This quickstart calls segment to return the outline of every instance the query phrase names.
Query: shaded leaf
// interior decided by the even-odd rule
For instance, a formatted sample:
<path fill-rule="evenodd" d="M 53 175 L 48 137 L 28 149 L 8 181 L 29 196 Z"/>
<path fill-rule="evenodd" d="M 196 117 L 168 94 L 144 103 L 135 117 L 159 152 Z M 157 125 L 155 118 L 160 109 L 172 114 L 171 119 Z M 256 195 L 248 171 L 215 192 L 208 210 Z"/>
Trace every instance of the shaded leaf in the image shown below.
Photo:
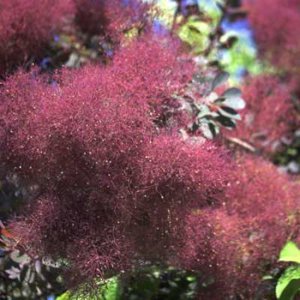
<path fill-rule="evenodd" d="M 18 279 L 20 276 L 20 272 L 21 270 L 13 266 L 10 269 L 5 271 L 9 276 L 10 279 Z"/>
<path fill-rule="evenodd" d="M 223 93 L 221 97 L 228 98 L 240 98 L 242 95 L 241 90 L 237 88 L 233 87 L 234 88 L 231 88 L 227 90 Z"/>
<path fill-rule="evenodd" d="M 213 90 L 219 86 L 220 86 L 226 82 L 229 78 L 229 73 L 225 72 L 221 72 L 223 73 L 218 74 L 215 78 L 212 83 L 211 90 Z"/>
<path fill-rule="evenodd" d="M 199 30 L 200 29 L 193 25 L 188 25 L 189 30 L 195 33 L 197 33 L 201 34 L 201 31 Z"/>
<path fill-rule="evenodd" d="M 201 133 L 202 131 L 203 136 L 209 139 L 213 139 L 214 137 L 214 133 L 212 132 L 210 127 L 209 124 L 206 123 L 204 124 L 200 127 Z"/>
<path fill-rule="evenodd" d="M 220 115 L 214 119 L 222 125 L 226 127 L 233 128 L 237 125 L 236 124 L 234 121 L 227 117 Z"/>
<path fill-rule="evenodd" d="M 213 139 L 219 132 L 219 128 L 217 124 L 211 120 L 204 120 L 206 121 L 202 121 L 200 125 L 200 129 L 202 133 L 204 136 L 205 137 L 209 139 Z"/>
<path fill-rule="evenodd" d="M 208 106 L 204 105 L 199 105 L 198 108 L 200 111 L 197 116 L 198 119 L 200 119 L 210 114 L 211 112 Z"/>
<path fill-rule="evenodd" d="M 225 117 L 236 120 L 241 120 L 241 116 L 234 110 L 231 108 L 226 107 L 222 107 L 222 109 L 220 109 L 219 108 L 218 113 Z"/>
<path fill-rule="evenodd" d="M 231 115 L 237 115 L 238 113 L 232 108 L 224 106 L 221 106 L 221 109 L 227 113 Z"/>
<path fill-rule="evenodd" d="M 209 122 L 208 124 L 209 128 L 213 135 L 214 138 L 219 132 L 219 128 L 215 123 Z"/>
<path fill-rule="evenodd" d="M 213 103 L 217 105 L 222 105 L 226 99 L 227 98 L 221 97 L 220 97 L 216 99 Z"/>
<path fill-rule="evenodd" d="M 35 263 L 35 269 L 38 274 L 40 274 L 41 273 L 42 265 L 40 261 L 41 260 L 36 260 Z"/>
<path fill-rule="evenodd" d="M 17 250 L 15 250 L 10 253 L 10 257 L 12 260 L 13 261 L 18 264 L 22 265 L 30 263 L 30 257 L 28 255 L 24 254 L 21 255 L 19 251 Z"/>

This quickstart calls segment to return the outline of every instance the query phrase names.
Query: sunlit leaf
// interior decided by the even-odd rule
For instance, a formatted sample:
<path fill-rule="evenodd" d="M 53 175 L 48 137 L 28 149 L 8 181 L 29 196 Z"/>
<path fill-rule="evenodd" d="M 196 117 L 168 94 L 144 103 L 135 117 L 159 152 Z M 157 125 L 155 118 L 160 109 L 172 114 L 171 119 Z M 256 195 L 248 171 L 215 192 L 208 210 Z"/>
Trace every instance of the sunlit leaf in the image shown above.
<path fill-rule="evenodd" d="M 299 263 L 300 265 L 300 251 L 298 247 L 294 242 L 290 241 L 288 242 L 287 242 L 281 251 L 279 257 L 279 261 L 294 262 Z"/>
<path fill-rule="evenodd" d="M 300 266 L 292 266 L 285 270 L 285 271 L 281 277 L 280 277 L 276 286 L 276 295 L 277 299 L 282 300 L 293 300 L 295 296 L 299 291 L 300 287 Z"/>
<path fill-rule="evenodd" d="M 113 277 L 107 280 L 103 281 L 102 281 L 95 283 L 97 284 L 99 283 L 99 289 L 98 293 L 94 293 L 89 296 L 84 293 L 82 293 L 79 288 L 78 292 L 72 293 L 69 290 L 55 299 L 60 300 L 118 300 L 119 298 L 119 288 L 118 279 L 117 277 Z"/>
<path fill-rule="evenodd" d="M 222 102 L 222 104 L 228 107 L 238 110 L 244 109 L 246 105 L 245 101 L 241 98 L 235 97 L 237 98 L 234 97 L 230 98 L 226 98 L 226 100 Z"/>

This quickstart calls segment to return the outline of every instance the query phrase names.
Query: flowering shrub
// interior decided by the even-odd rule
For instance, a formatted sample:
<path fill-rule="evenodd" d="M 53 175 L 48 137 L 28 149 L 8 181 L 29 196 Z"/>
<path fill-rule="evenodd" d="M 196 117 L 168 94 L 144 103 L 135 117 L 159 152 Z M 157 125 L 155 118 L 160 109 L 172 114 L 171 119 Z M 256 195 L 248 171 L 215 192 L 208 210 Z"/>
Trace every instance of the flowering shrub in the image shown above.
<path fill-rule="evenodd" d="M 134 1 L 106 1 L 76 0 L 73 7 L 69 2 L 60 2 L 59 12 L 69 12 L 75 16 L 72 30 L 80 29 L 82 40 L 91 41 L 93 36 L 103 37 L 104 41 L 118 46 L 113 48 L 114 55 L 102 65 L 88 65 L 78 70 L 61 70 L 49 76 L 40 74 L 35 69 L 28 73 L 21 70 L 5 78 L 0 87 L 0 153 L 1 169 L 9 173 L 7 178 L 19 178 L 18 186 L 26 186 L 31 198 L 22 215 L 11 219 L 8 229 L 1 225 L 0 247 L 8 242 L 1 237 L 6 235 L 12 247 L 23 249 L 32 260 L 25 269 L 31 269 L 35 260 L 41 256 L 59 262 L 68 285 L 75 288 L 87 287 L 86 282 L 98 284 L 104 278 L 118 278 L 117 274 L 132 274 L 151 265 L 170 266 L 187 269 L 191 274 L 199 276 L 199 299 L 259 299 L 257 288 L 263 275 L 274 271 L 278 252 L 287 239 L 299 240 L 299 183 L 278 172 L 272 164 L 258 157 L 229 152 L 221 145 L 222 139 L 211 141 L 219 132 L 219 126 L 238 129 L 223 133 L 226 138 L 239 140 L 264 153 L 273 153 L 280 139 L 288 134 L 293 116 L 290 101 L 290 91 L 281 81 L 265 76 L 250 79 L 240 89 L 224 86 L 229 75 L 211 66 L 207 60 L 192 60 L 179 42 L 166 34 L 157 36 L 151 32 L 145 5 Z M 32 22 L 32 33 L 26 40 L 33 42 L 37 38 L 36 49 L 29 42 L 20 58 L 4 58 L 4 67 L 8 70 L 28 60 L 30 55 L 37 55 L 57 27 L 53 26 L 47 31 Z M 20 33 L 35 17 L 31 4 L 16 2 L 31 17 L 21 17 L 21 26 L 14 34 Z M 220 34 L 217 29 L 211 36 L 206 55 L 217 45 Z M 59 27 L 66 14 L 59 16 L 54 7 L 50 18 L 55 16 Z M 220 6 L 222 12 L 219 28 L 227 10 L 227 5 Z M 11 4 L 6 4 L 3 16 L 10 13 Z M 41 31 L 43 39 L 37 35 Z"/>
<path fill-rule="evenodd" d="M 299 84 L 299 54 L 300 36 L 297 29 L 300 25 L 300 20 L 299 1 L 293 0 L 279 1 L 281 0 L 254 1 L 248 0 L 246 4 L 249 11 L 249 19 L 254 30 L 254 35 L 258 44 L 261 54 L 275 66 L 277 66 L 288 74 L 296 78 Z"/>
<path fill-rule="evenodd" d="M 38 62 L 42 59 L 42 65 L 49 62 L 54 65 L 58 64 L 74 52 L 85 60 L 95 60 L 95 54 L 100 60 L 102 51 L 110 51 L 110 47 L 114 47 L 120 43 L 125 34 L 133 30 L 141 31 L 147 27 L 148 22 L 147 9 L 150 6 L 135 0 L 128 1 L 116 0 L 111 1 L 79 0 L 71 0 L 55 1 L 57 0 L 27 1 L 15 0 L 13 1 L 2 1 L 0 9 L 0 62 L 1 76 L 8 74 L 19 66 L 30 66 L 30 64 Z M 89 49 L 94 42 L 98 40 L 96 48 L 96 52 Z M 55 53 L 54 57 L 43 57 L 51 51 Z M 51 44 L 54 49 L 51 49 Z"/>
<path fill-rule="evenodd" d="M 147 5 L 135 0 L 126 1 L 122 0 L 116 0 L 108 1 L 102 0 L 98 1 L 92 0 L 74 0 L 76 8 L 75 21 L 82 31 L 91 35 L 100 34 L 112 34 L 113 37 L 120 37 L 121 34 L 131 29 L 140 22 L 141 23 L 146 21 Z"/>
<path fill-rule="evenodd" d="M 3 75 L 17 66 L 27 62 L 36 57 L 41 57 L 46 45 L 53 36 L 56 30 L 60 29 L 66 17 L 72 10 L 72 2 L 68 0 L 59 1 L 55 0 L 41 0 L 37 1 L 33 0 L 26 1 L 20 0 L 3 0 L 0 5 L 0 75 Z"/>
<path fill-rule="evenodd" d="M 238 138 L 247 142 L 254 146 L 258 150 L 264 151 L 266 153 L 271 153 L 276 151 L 280 146 L 281 140 L 292 132 L 295 120 L 295 114 L 293 111 L 293 106 L 291 96 L 291 92 L 289 88 L 274 77 L 268 76 L 260 76 L 258 77 L 251 78 L 243 85 L 243 95 L 247 102 L 246 108 L 241 113 L 243 120 L 235 130 L 225 132 L 225 136 Z"/>
<path fill-rule="evenodd" d="M 250 157 L 243 157 L 239 162 L 236 181 L 233 181 L 227 191 L 228 201 L 220 208 L 199 210 L 194 212 L 189 218 L 187 229 L 187 241 L 183 251 L 182 258 L 189 268 L 203 272 L 210 279 L 208 287 L 202 291 L 199 299 L 227 299 L 230 295 L 243 296 L 247 299 L 254 299 L 261 279 L 265 275 L 273 269 L 280 249 L 288 237 L 299 237 L 299 185 L 290 181 L 279 173 L 273 165 L 262 160 Z"/>
<path fill-rule="evenodd" d="M 79 26 L 83 32 L 87 32 L 92 35 L 94 34 L 105 33 L 108 21 L 104 11 L 106 2 L 105 1 L 83 0 L 74 0 L 76 7 L 75 21 Z"/>
<path fill-rule="evenodd" d="M 138 259 L 154 261 L 169 259 L 180 245 L 184 217 L 192 207 L 206 206 L 218 201 L 225 184 L 227 159 L 215 145 L 206 143 L 201 146 L 184 143 L 173 130 L 157 129 L 154 125 L 153 105 L 168 99 L 173 91 L 183 83 L 180 75 L 169 71 L 179 70 L 180 62 L 173 61 L 170 50 L 153 42 L 140 42 L 120 52 L 112 65 L 106 68 L 88 67 L 78 72 L 64 72 L 58 78 L 59 83 L 51 86 L 29 74 L 19 73 L 9 78 L 1 91 L 1 122 L 4 129 L 1 133 L 1 159 L 8 168 L 21 175 L 28 182 L 39 184 L 40 194 L 27 217 L 14 225 L 14 231 L 33 252 L 58 258 L 63 257 L 70 261 L 74 279 L 79 280 L 78 272 L 73 269 L 80 270 L 81 280 L 126 269 Z M 133 48 L 140 52 L 138 56 L 133 56 Z M 141 66 L 142 61 L 148 68 L 148 72 Z"/>

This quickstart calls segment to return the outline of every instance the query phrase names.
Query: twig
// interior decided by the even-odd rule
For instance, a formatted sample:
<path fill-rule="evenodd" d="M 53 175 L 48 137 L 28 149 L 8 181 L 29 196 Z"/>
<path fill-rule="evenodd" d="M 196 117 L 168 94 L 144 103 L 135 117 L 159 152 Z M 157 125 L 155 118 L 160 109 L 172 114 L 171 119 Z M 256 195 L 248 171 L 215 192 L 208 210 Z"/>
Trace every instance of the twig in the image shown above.
<path fill-rule="evenodd" d="M 240 138 L 229 137 L 225 137 L 225 139 L 232 143 L 233 143 L 249 151 L 254 153 L 257 152 L 257 149 L 253 146 L 246 142 L 239 139 Z"/>

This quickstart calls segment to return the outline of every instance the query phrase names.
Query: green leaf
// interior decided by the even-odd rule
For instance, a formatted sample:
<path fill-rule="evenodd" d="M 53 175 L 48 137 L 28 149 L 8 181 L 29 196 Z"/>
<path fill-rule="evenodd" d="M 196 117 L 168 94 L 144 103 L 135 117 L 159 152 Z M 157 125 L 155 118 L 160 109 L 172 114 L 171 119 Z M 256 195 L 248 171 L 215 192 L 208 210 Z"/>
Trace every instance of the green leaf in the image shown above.
<path fill-rule="evenodd" d="M 70 297 L 71 293 L 68 291 L 63 294 L 57 297 L 56 300 L 70 300 L 71 296 Z"/>
<path fill-rule="evenodd" d="M 262 281 L 271 280 L 273 280 L 273 276 L 271 275 L 266 275 L 262 277 Z"/>
<path fill-rule="evenodd" d="M 246 105 L 245 101 L 241 98 L 241 93 L 240 89 L 234 87 L 227 90 L 223 93 L 219 99 L 217 99 L 216 104 L 223 105 L 233 109 L 239 110 L 244 109 Z M 222 101 L 219 101 L 223 99 L 226 99 Z"/>
<path fill-rule="evenodd" d="M 223 107 L 225 106 L 221 107 L 218 111 L 219 114 L 228 118 L 237 120 L 241 120 L 241 116 L 233 109 L 228 107 Z"/>
<path fill-rule="evenodd" d="M 104 299 L 107 300 L 117 300 L 118 298 L 119 292 L 119 288 L 118 279 L 115 277 L 112 278 L 108 280 L 106 289 L 104 293 Z"/>
<path fill-rule="evenodd" d="M 213 122 L 209 122 L 211 123 L 208 123 L 210 129 L 213 134 L 214 138 L 218 133 L 219 135 L 220 130 L 218 126 Z"/>
<path fill-rule="evenodd" d="M 227 117 L 220 115 L 215 119 L 215 120 L 225 127 L 234 128 L 236 125 L 235 121 Z"/>
<path fill-rule="evenodd" d="M 214 132 L 212 132 L 210 126 L 207 124 L 203 124 L 200 128 L 202 133 L 205 138 L 209 139 L 213 139 L 214 137 Z"/>
<path fill-rule="evenodd" d="M 88 295 L 80 293 L 80 287 L 78 291 L 79 292 L 72 293 L 68 291 L 58 297 L 57 296 L 57 300 L 118 300 L 119 298 L 119 288 L 118 279 L 117 277 L 113 277 L 104 281 L 95 282 L 100 285 L 99 290 L 97 293 L 91 293 L 91 296 L 86 296 Z"/>
<path fill-rule="evenodd" d="M 219 107 L 227 113 L 231 115 L 237 115 L 238 113 L 233 109 L 229 107 L 223 106 Z"/>
<path fill-rule="evenodd" d="M 234 97 L 230 98 L 226 98 L 226 100 L 222 102 L 222 104 L 228 107 L 230 107 L 236 110 L 240 110 L 245 108 L 246 104 L 244 100 L 241 98 L 237 97 Z"/>
<path fill-rule="evenodd" d="M 300 265 L 300 251 L 296 244 L 294 242 L 290 241 L 288 242 L 287 242 L 281 251 L 279 257 L 279 261 L 292 262 L 299 263 Z"/>
<path fill-rule="evenodd" d="M 221 97 L 228 98 L 240 98 L 242 94 L 241 93 L 240 89 L 236 88 L 232 87 L 234 88 L 231 88 L 227 90 L 223 93 Z"/>
<path fill-rule="evenodd" d="M 202 120 L 200 124 L 199 123 L 200 129 L 204 137 L 208 139 L 212 139 L 218 134 L 220 130 L 218 126 L 214 121 L 210 120 Z"/>
<path fill-rule="evenodd" d="M 211 90 L 213 90 L 219 86 L 220 86 L 226 82 L 229 78 L 229 73 L 225 72 L 221 72 L 223 73 L 218 74 L 215 78 L 212 83 Z"/>
<path fill-rule="evenodd" d="M 213 103 L 217 105 L 222 105 L 223 103 L 226 99 L 227 98 L 221 97 L 220 97 L 216 99 Z"/>
<path fill-rule="evenodd" d="M 203 104 L 204 105 L 199 105 L 198 108 L 200 111 L 197 116 L 198 120 L 199 119 L 203 118 L 211 114 L 211 112 L 208 106 L 207 106 Z"/>
<path fill-rule="evenodd" d="M 282 300 L 293 300 L 295 296 L 299 291 L 300 287 L 300 266 L 292 266 L 288 268 L 287 268 L 281 277 L 280 277 L 276 286 L 276 295 L 277 299 Z"/>
<path fill-rule="evenodd" d="M 207 46 L 209 42 L 209 34 L 211 30 L 211 29 L 210 25 L 206 23 L 201 21 L 201 20 L 190 17 L 186 23 L 181 26 L 180 27 L 177 33 L 181 40 L 191 46 L 194 51 L 197 52 L 201 52 L 206 49 Z"/>

